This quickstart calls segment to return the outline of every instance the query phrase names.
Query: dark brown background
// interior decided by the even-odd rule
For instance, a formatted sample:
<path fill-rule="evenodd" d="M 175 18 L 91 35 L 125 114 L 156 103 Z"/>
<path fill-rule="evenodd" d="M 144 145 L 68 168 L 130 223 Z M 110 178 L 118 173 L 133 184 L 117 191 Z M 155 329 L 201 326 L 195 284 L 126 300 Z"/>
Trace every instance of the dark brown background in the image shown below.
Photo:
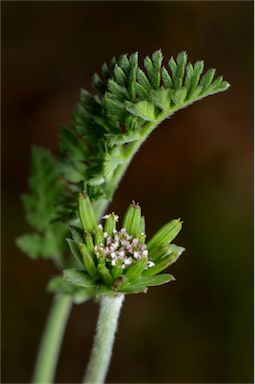
<path fill-rule="evenodd" d="M 123 310 L 112 364 L 108 377 L 109 382 L 204 382 L 244 383 L 253 381 L 253 288 L 252 225 L 253 75 L 253 4 L 249 2 L 21 2 L 2 2 L 3 69 L 2 192 L 2 268 L 3 272 L 2 309 L 2 382 L 29 382 L 35 355 L 51 298 L 44 290 L 48 277 L 56 272 L 50 262 L 30 260 L 15 247 L 14 239 L 28 229 L 24 220 L 19 195 L 25 191 L 29 168 L 30 146 L 36 144 L 55 150 L 59 123 L 68 123 L 72 108 L 78 99 L 80 87 L 90 87 L 90 78 L 105 60 L 110 60 L 113 55 L 138 50 L 142 58 L 160 47 L 167 58 L 184 49 L 188 51 L 191 60 L 205 59 L 207 66 L 215 67 L 231 84 L 230 90 L 202 101 L 178 113 L 154 132 L 133 161 L 112 205 L 116 211 L 122 212 L 133 198 L 141 203 L 148 222 L 147 226 L 149 235 L 169 219 L 181 216 L 185 222 L 183 231 L 177 241 L 188 249 L 172 270 L 177 280 L 167 286 L 151 289 L 147 295 L 135 295 L 127 297 Z M 65 338 L 57 378 L 58 382 L 79 382 L 89 355 L 98 307 L 93 302 L 74 307 Z"/>

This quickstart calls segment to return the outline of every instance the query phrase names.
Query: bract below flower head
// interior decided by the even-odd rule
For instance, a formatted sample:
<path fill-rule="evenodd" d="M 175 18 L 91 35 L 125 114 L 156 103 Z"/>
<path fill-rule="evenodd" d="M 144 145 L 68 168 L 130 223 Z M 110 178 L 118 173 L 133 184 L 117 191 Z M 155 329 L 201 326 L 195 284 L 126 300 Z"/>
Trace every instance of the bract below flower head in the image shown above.
<path fill-rule="evenodd" d="M 82 228 L 71 228 L 73 238 L 67 240 L 72 253 L 81 267 L 64 270 L 64 278 L 70 283 L 80 287 L 87 288 L 95 295 L 118 293 L 131 293 L 146 292 L 149 286 L 160 285 L 175 279 L 171 274 L 158 274 L 176 261 L 185 249 L 171 243 L 181 229 L 182 224 L 179 219 L 173 220 L 165 225 L 146 244 L 145 221 L 141 214 L 141 209 L 138 203 L 132 202 L 125 214 L 121 226 L 117 228 L 118 217 L 114 212 L 103 216 L 103 223 L 98 224 L 88 195 L 84 193 L 79 195 L 78 210 Z"/>

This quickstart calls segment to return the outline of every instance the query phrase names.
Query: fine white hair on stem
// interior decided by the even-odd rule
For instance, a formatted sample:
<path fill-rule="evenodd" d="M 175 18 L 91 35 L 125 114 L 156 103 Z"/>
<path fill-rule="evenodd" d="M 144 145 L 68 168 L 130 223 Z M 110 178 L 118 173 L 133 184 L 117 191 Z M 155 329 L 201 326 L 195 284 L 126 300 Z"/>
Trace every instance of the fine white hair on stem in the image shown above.
<path fill-rule="evenodd" d="M 87 384 L 100 384 L 104 383 L 110 362 L 115 335 L 117 329 L 119 316 L 124 298 L 123 293 L 116 296 L 103 296 L 100 300 L 100 306 L 95 337 L 94 338 L 94 342 L 90 358 L 83 382 Z"/>

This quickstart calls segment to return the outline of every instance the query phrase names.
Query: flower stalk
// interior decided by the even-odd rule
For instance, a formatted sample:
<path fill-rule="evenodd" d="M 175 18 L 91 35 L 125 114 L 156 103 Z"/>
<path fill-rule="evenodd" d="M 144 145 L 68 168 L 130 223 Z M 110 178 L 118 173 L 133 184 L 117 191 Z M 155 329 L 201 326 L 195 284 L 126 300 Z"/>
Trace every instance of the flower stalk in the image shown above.
<path fill-rule="evenodd" d="M 94 342 L 90 358 L 84 378 L 83 382 L 87 384 L 104 384 L 111 359 L 112 351 L 120 313 L 124 297 L 123 293 L 115 296 L 102 296 L 100 300 L 100 307 L 96 331 Z"/>

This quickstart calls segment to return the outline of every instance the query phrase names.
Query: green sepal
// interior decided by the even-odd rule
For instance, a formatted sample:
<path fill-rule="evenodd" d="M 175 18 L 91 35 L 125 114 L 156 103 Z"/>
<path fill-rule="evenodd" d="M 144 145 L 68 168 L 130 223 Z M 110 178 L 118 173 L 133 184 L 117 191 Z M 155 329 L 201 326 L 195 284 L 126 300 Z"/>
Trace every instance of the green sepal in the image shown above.
<path fill-rule="evenodd" d="M 164 244 L 158 247 L 152 247 L 149 252 L 149 259 L 153 261 L 154 262 L 161 259 L 162 258 L 166 256 L 170 253 L 171 253 L 170 248 L 168 243 L 166 244 Z"/>
<path fill-rule="evenodd" d="M 96 230 L 94 238 L 95 245 L 99 245 L 104 243 L 104 237 L 102 224 L 101 226 L 100 224 Z"/>
<path fill-rule="evenodd" d="M 91 233 L 95 232 L 95 231 L 97 227 L 97 222 L 94 211 L 93 209 L 88 195 L 84 192 L 79 194 L 79 198 L 78 205 L 79 214 L 82 225 L 85 232 L 91 232 Z"/>
<path fill-rule="evenodd" d="M 93 259 L 85 245 L 86 244 L 80 243 L 79 245 L 79 249 L 81 253 L 83 262 L 86 270 L 91 277 L 94 278 L 97 276 L 97 271 L 96 266 Z"/>
<path fill-rule="evenodd" d="M 144 234 L 145 232 L 145 217 L 143 216 L 142 215 L 140 221 L 139 232 L 140 232 Z"/>
<path fill-rule="evenodd" d="M 129 207 L 127 210 L 123 220 L 123 226 L 131 236 L 138 236 L 141 222 L 141 209 L 139 205 L 133 202 Z"/>
<path fill-rule="evenodd" d="M 68 244 L 72 254 L 78 262 L 80 266 L 84 267 L 83 260 L 80 252 L 78 243 L 74 240 L 69 238 L 66 238 L 66 240 Z"/>
<path fill-rule="evenodd" d="M 105 232 L 110 236 L 112 236 L 114 231 L 115 229 L 116 231 L 116 221 L 115 216 L 117 216 L 113 213 L 106 215 L 107 216 L 105 221 L 104 228 L 104 232 Z"/>
<path fill-rule="evenodd" d="M 163 245 L 164 244 L 170 243 L 177 235 L 180 231 L 182 227 L 182 222 L 178 219 L 174 219 L 168 223 L 163 226 L 151 239 L 148 243 L 147 246 L 149 252 L 153 250 L 153 248 L 159 247 Z"/>
<path fill-rule="evenodd" d="M 108 269 L 104 263 L 99 263 L 97 267 L 98 272 L 101 277 L 107 286 L 110 286 L 112 284 L 113 280 L 112 276 Z"/>
<path fill-rule="evenodd" d="M 146 286 L 142 285 L 136 283 L 132 284 L 127 283 L 127 284 L 120 285 L 116 290 L 119 292 L 125 293 L 128 294 L 143 293 L 147 293 L 148 288 Z"/>
<path fill-rule="evenodd" d="M 140 284 L 146 286 L 155 286 L 162 285 L 175 280 L 174 276 L 173 276 L 170 274 L 160 274 L 162 275 L 146 276 L 142 276 L 137 279 L 137 284 Z"/>
<path fill-rule="evenodd" d="M 93 254 L 94 252 L 94 246 L 93 239 L 90 233 L 86 232 L 85 231 L 84 236 L 85 244 L 90 254 Z"/>
<path fill-rule="evenodd" d="M 121 276 L 123 272 L 123 269 L 121 267 L 115 266 L 116 267 L 112 267 L 111 272 L 113 280 L 114 280 Z"/>
<path fill-rule="evenodd" d="M 64 279 L 73 284 L 84 288 L 95 288 L 96 286 L 92 279 L 90 277 L 86 272 L 77 270 L 78 269 L 67 269 L 63 271 L 63 273 Z"/>
<path fill-rule="evenodd" d="M 176 249 L 167 256 L 166 256 L 158 261 L 155 266 L 152 267 L 147 269 L 143 272 L 143 276 L 152 276 L 157 274 L 164 270 L 177 261 L 177 260 L 181 254 L 184 250 L 184 248 L 176 246 L 175 247 L 179 248 L 177 249 Z"/>
<path fill-rule="evenodd" d="M 173 253 L 177 254 L 177 257 L 174 262 L 177 261 L 178 257 L 185 251 L 185 248 L 177 245 L 175 244 L 170 244 L 169 249 L 170 253 Z"/>
<path fill-rule="evenodd" d="M 126 271 L 125 275 L 126 279 L 130 282 L 134 281 L 137 277 L 138 276 L 143 272 L 148 260 L 146 259 L 148 258 L 144 258 L 132 264 Z"/>

